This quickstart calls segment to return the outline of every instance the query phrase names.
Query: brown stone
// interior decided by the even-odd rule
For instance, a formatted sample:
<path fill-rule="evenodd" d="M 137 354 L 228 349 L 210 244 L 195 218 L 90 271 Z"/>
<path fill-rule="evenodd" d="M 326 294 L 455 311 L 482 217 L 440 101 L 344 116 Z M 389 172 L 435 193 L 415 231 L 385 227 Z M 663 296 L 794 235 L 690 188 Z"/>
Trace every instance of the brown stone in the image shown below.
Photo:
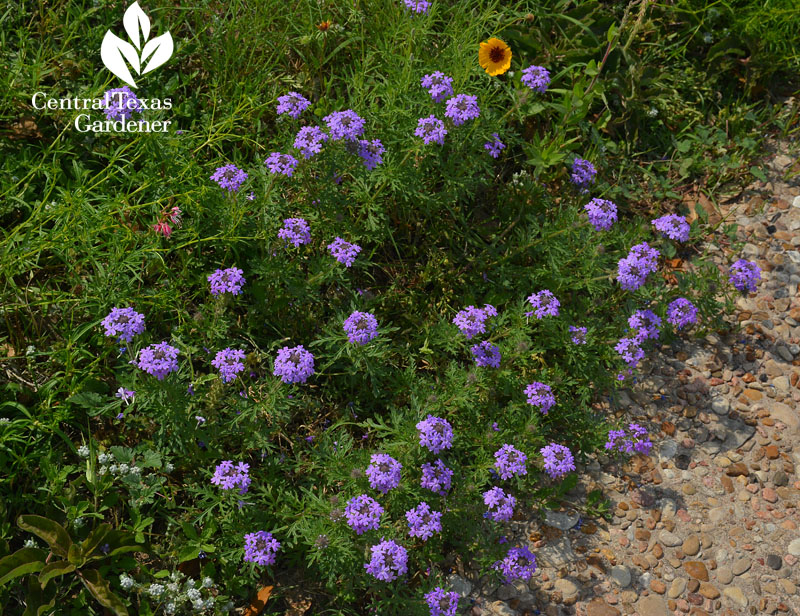
<path fill-rule="evenodd" d="M 661 545 L 657 543 L 653 545 L 652 552 L 652 553 L 657 559 L 661 559 L 663 556 L 663 549 Z"/>
<path fill-rule="evenodd" d="M 753 401 L 759 401 L 763 396 L 761 392 L 757 390 L 751 389 L 747 388 L 749 389 L 745 389 L 743 393 L 746 399 Z"/>
<path fill-rule="evenodd" d="M 706 566 L 700 561 L 690 561 L 683 563 L 684 570 L 693 578 L 703 581 L 709 581 L 709 575 Z"/>
<path fill-rule="evenodd" d="M 768 459 L 777 459 L 779 456 L 779 451 L 777 445 L 772 444 L 765 447 L 765 453 Z"/>
<path fill-rule="evenodd" d="M 586 612 L 587 616 L 621 616 L 621 611 L 609 605 L 601 597 L 595 597 L 586 607 Z"/>
<path fill-rule="evenodd" d="M 706 582 L 700 583 L 699 593 L 703 596 L 709 599 L 715 599 L 719 597 L 720 593 L 713 585 Z"/>
<path fill-rule="evenodd" d="M 687 588 L 690 593 L 696 593 L 699 588 L 700 582 L 695 579 L 691 579 L 688 581 Z"/>
<path fill-rule="evenodd" d="M 644 541 L 648 541 L 651 535 L 650 531 L 640 528 L 635 530 L 634 535 L 637 540 Z"/>
<path fill-rule="evenodd" d="M 666 585 L 661 580 L 657 579 L 653 579 L 650 583 L 650 589 L 659 594 L 664 594 L 666 591 Z"/>
<path fill-rule="evenodd" d="M 730 477 L 741 476 L 749 476 L 749 471 L 744 463 L 739 462 L 729 465 L 726 469 L 726 475 Z"/>
<path fill-rule="evenodd" d="M 726 493 L 730 494 L 734 492 L 733 484 L 731 478 L 724 474 L 721 478 L 721 483 Z"/>

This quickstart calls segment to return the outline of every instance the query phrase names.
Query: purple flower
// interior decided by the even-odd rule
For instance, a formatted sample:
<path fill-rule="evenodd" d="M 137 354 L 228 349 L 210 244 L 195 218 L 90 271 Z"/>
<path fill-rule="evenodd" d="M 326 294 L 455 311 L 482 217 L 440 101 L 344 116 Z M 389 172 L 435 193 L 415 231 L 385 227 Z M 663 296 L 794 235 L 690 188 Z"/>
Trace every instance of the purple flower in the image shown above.
<path fill-rule="evenodd" d="M 484 341 L 479 344 L 474 345 L 470 348 L 473 355 L 477 366 L 482 367 L 486 367 L 488 366 L 498 368 L 500 367 L 501 357 L 498 347 L 487 341 Z"/>
<path fill-rule="evenodd" d="M 367 343 L 378 336 L 378 323 L 376 317 L 370 313 L 355 311 L 344 321 L 343 328 L 347 334 L 349 342 L 363 345 Z"/>
<path fill-rule="evenodd" d="M 273 538 L 272 533 L 264 531 L 260 531 L 245 535 L 245 551 L 244 562 L 253 562 L 261 566 L 274 564 L 276 553 L 281 546 L 279 542 Z"/>
<path fill-rule="evenodd" d="M 729 281 L 740 291 L 744 294 L 756 291 L 757 282 L 760 280 L 760 270 L 755 262 L 749 262 L 743 259 L 740 259 L 731 266 L 729 274 L 730 276 Z"/>
<path fill-rule="evenodd" d="M 494 431 L 500 432 L 500 429 L 497 422 L 493 422 L 492 425 L 493 432 Z"/>
<path fill-rule="evenodd" d="M 171 346 L 166 342 L 162 342 L 157 344 L 152 344 L 139 352 L 138 367 L 162 381 L 169 373 L 178 371 L 177 357 L 180 351 L 176 348 Z"/>
<path fill-rule="evenodd" d="M 334 241 L 330 244 L 327 247 L 336 260 L 348 267 L 352 265 L 356 257 L 361 250 L 361 247 L 353 243 L 348 242 L 337 236 Z"/>
<path fill-rule="evenodd" d="M 533 382 L 526 387 L 525 392 L 528 404 L 539 407 L 539 411 L 544 415 L 548 414 L 549 409 L 555 405 L 555 399 L 552 393 L 550 386 L 540 382 Z"/>
<path fill-rule="evenodd" d="M 119 336 L 119 339 L 128 342 L 132 340 L 133 336 L 143 332 L 145 328 L 144 316 L 136 311 L 131 307 L 121 308 L 114 307 L 101 323 L 105 329 L 105 336 Z"/>
<path fill-rule="evenodd" d="M 490 316 L 497 316 L 497 311 L 492 305 L 486 304 L 482 310 L 471 305 L 457 314 L 453 321 L 465 336 L 470 339 L 479 333 L 486 333 L 485 322 Z"/>
<path fill-rule="evenodd" d="M 425 145 L 432 143 L 437 143 L 443 145 L 445 136 L 448 132 L 445 128 L 444 123 L 433 115 L 431 115 L 426 118 L 419 118 L 417 127 L 414 133 L 415 136 L 422 138 Z"/>
<path fill-rule="evenodd" d="M 637 310 L 628 320 L 629 327 L 636 331 L 635 339 L 641 344 L 650 339 L 658 339 L 662 322 L 660 318 L 650 310 Z"/>
<path fill-rule="evenodd" d="M 245 358 L 245 354 L 242 350 L 227 348 L 216 353 L 215 359 L 211 362 L 213 366 L 219 370 L 223 381 L 225 383 L 235 380 L 237 376 L 245 367 L 243 361 Z"/>
<path fill-rule="evenodd" d="M 273 376 L 279 376 L 284 383 L 305 383 L 309 376 L 314 373 L 314 357 L 310 352 L 304 349 L 303 344 L 292 348 L 288 347 L 284 347 L 280 349 L 274 363 L 274 367 Z"/>
<path fill-rule="evenodd" d="M 104 93 L 104 113 L 108 120 L 126 121 L 132 117 L 134 112 L 142 113 L 143 106 L 141 102 L 127 85 L 123 87 L 109 90 Z"/>
<path fill-rule="evenodd" d="M 246 198 L 250 201 L 253 201 L 255 198 L 254 192 L 250 192 L 247 196 Z"/>
<path fill-rule="evenodd" d="M 618 274 L 617 279 L 624 290 L 636 290 L 644 284 L 648 275 L 657 270 L 657 260 L 659 256 L 659 252 L 655 249 L 649 247 L 648 243 L 644 242 L 632 247 L 627 257 L 621 259 L 618 263 Z"/>
<path fill-rule="evenodd" d="M 539 66 L 530 66 L 522 71 L 521 83 L 535 91 L 541 93 L 545 92 L 551 80 L 550 77 L 549 72 L 546 68 Z"/>
<path fill-rule="evenodd" d="M 442 587 L 437 587 L 424 595 L 425 600 L 430 610 L 430 616 L 456 616 L 458 606 L 459 594 L 454 591 L 445 591 Z"/>
<path fill-rule="evenodd" d="M 636 338 L 622 337 L 614 348 L 622 358 L 628 365 L 632 369 L 636 368 L 640 360 L 644 358 L 645 353 L 640 346 L 640 341 Z"/>
<path fill-rule="evenodd" d="M 291 218 L 283 220 L 285 226 L 278 231 L 278 237 L 292 243 L 296 247 L 310 242 L 310 229 L 308 223 L 302 218 Z"/>
<path fill-rule="evenodd" d="M 503 150 L 506 146 L 500 141 L 498 133 L 493 133 L 492 136 L 494 139 L 484 144 L 484 148 L 489 151 L 489 153 L 493 158 L 497 158 L 500 154 L 501 150 Z"/>
<path fill-rule="evenodd" d="M 666 313 L 668 323 L 680 329 L 689 324 L 697 323 L 697 308 L 688 300 L 684 298 L 677 298 L 668 305 Z"/>
<path fill-rule="evenodd" d="M 447 420 L 428 414 L 426 419 L 417 423 L 416 427 L 419 432 L 419 444 L 429 449 L 432 453 L 437 454 L 443 450 L 452 448 L 453 432 L 452 427 Z"/>
<path fill-rule="evenodd" d="M 544 459 L 544 469 L 551 478 L 559 478 L 571 471 L 575 471 L 574 459 L 569 449 L 565 446 L 555 443 L 550 443 L 549 445 L 540 449 L 540 451 Z"/>
<path fill-rule="evenodd" d="M 366 472 L 371 487 L 385 494 L 391 489 L 397 487 L 400 482 L 402 465 L 396 460 L 387 454 L 378 453 L 371 456 L 371 464 L 367 467 Z"/>
<path fill-rule="evenodd" d="M 282 154 L 279 152 L 272 152 L 264 162 L 272 174 L 282 174 L 292 178 L 294 169 L 298 166 L 298 160 L 288 154 Z"/>
<path fill-rule="evenodd" d="M 313 155 L 321 152 L 323 142 L 327 141 L 328 137 L 318 126 L 305 126 L 298 131 L 294 143 L 294 147 L 300 150 L 305 159 L 310 159 Z M 291 176 L 291 173 L 286 174 Z"/>
<path fill-rule="evenodd" d="M 427 0 L 404 0 L 405 6 L 409 9 L 418 14 L 427 14 L 431 3 Z"/>
<path fill-rule="evenodd" d="M 364 132 L 365 120 L 357 115 L 354 111 L 348 109 L 340 112 L 334 112 L 322 119 L 328 126 L 332 140 L 336 141 L 344 138 L 351 141 L 355 140 Z"/>
<path fill-rule="evenodd" d="M 558 316 L 560 303 L 550 290 L 543 290 L 539 292 L 531 295 L 526 299 L 536 311 L 534 313 L 537 319 L 541 319 L 545 316 Z"/>
<path fill-rule="evenodd" d="M 589 221 L 594 227 L 596 231 L 607 230 L 611 228 L 614 223 L 618 220 L 617 213 L 617 207 L 612 201 L 598 198 L 593 198 L 584 208 L 588 214 Z"/>
<path fill-rule="evenodd" d="M 569 326 L 569 331 L 572 335 L 571 340 L 574 344 L 578 345 L 582 344 L 586 344 L 586 340 L 587 328 L 583 327 Z"/>
<path fill-rule="evenodd" d="M 421 466 L 422 471 L 421 486 L 443 496 L 450 490 L 453 471 L 445 466 L 441 459 L 437 459 L 434 464 L 425 463 Z"/>
<path fill-rule="evenodd" d="M 383 161 L 382 154 L 386 151 L 380 140 L 374 139 L 373 141 L 363 140 L 359 140 L 357 153 L 362 159 L 365 166 L 368 170 L 373 170 L 377 165 L 382 164 Z"/>
<path fill-rule="evenodd" d="M 445 116 L 450 118 L 453 122 L 454 126 L 459 126 L 469 119 L 474 119 L 478 118 L 480 114 L 480 110 L 477 104 L 477 96 L 460 94 L 447 100 Z"/>
<path fill-rule="evenodd" d="M 501 561 L 497 561 L 492 567 L 502 573 L 505 579 L 506 584 L 510 584 L 514 581 L 519 579 L 528 581 L 536 570 L 536 560 L 534 555 L 526 546 L 521 548 L 516 547 L 508 549 L 507 556 Z"/>
<path fill-rule="evenodd" d="M 114 395 L 119 398 L 128 406 L 134 400 L 135 396 L 135 391 L 126 389 L 124 387 L 120 387 Z"/>
<path fill-rule="evenodd" d="M 495 466 L 498 470 L 500 477 L 504 480 L 509 479 L 515 475 L 519 476 L 528 474 L 525 464 L 527 459 L 526 455 L 509 444 L 504 444 L 494 455 L 496 459 Z"/>
<path fill-rule="evenodd" d="M 392 540 L 388 541 L 383 540 L 379 544 L 371 546 L 371 558 L 370 563 L 364 564 L 365 570 L 379 580 L 390 582 L 407 573 L 407 563 L 408 557 L 406 549 L 401 546 Z"/>
<path fill-rule="evenodd" d="M 243 271 L 235 267 L 224 269 L 217 269 L 213 274 L 209 275 L 207 279 L 210 283 L 212 295 L 217 296 L 228 291 L 233 295 L 240 294 L 241 289 L 246 281 L 242 275 Z"/>
<path fill-rule="evenodd" d="M 362 534 L 366 531 L 371 529 L 378 530 L 380 523 L 380 519 L 384 512 L 383 508 L 377 501 L 365 494 L 349 499 L 345 511 L 345 515 L 348 525 L 355 530 L 358 535 Z"/>
<path fill-rule="evenodd" d="M 280 114 L 289 114 L 292 118 L 297 119 L 305 109 L 309 107 L 311 103 L 305 98 L 297 92 L 290 92 L 286 95 L 278 97 L 277 113 Z"/>
<path fill-rule="evenodd" d="M 499 487 L 496 486 L 483 493 L 484 504 L 489 508 L 485 517 L 490 517 L 495 521 L 501 522 L 504 521 L 510 521 L 514 512 L 513 510 L 517 500 L 511 495 L 506 493 Z"/>
<path fill-rule="evenodd" d="M 585 189 L 586 188 L 595 181 L 596 170 L 592 163 L 587 160 L 579 158 L 575 158 L 572 166 L 571 181 L 577 186 Z"/>
<path fill-rule="evenodd" d="M 251 480 L 249 476 L 249 465 L 241 462 L 235 466 L 231 461 L 224 461 L 216 467 L 215 472 L 211 480 L 212 484 L 220 486 L 224 490 L 229 490 L 238 487 L 240 494 L 245 494 L 248 490 Z"/>
<path fill-rule="evenodd" d="M 438 103 L 443 101 L 449 96 L 453 95 L 452 83 L 453 79 L 438 70 L 433 73 L 424 75 L 421 81 L 421 85 L 428 90 L 434 102 Z"/>
<path fill-rule="evenodd" d="M 679 242 L 684 242 L 689 239 L 690 231 L 690 226 L 684 217 L 673 214 L 669 214 L 656 219 L 650 220 L 654 227 L 665 236 Z"/>
<path fill-rule="evenodd" d="M 424 541 L 431 537 L 434 533 L 442 531 L 441 520 L 442 512 L 432 511 L 429 505 L 423 501 L 415 508 L 407 511 L 405 515 L 408 522 L 409 529 L 409 536 L 421 538 Z"/>
<path fill-rule="evenodd" d="M 608 436 L 608 440 L 605 445 L 606 450 L 629 454 L 636 452 L 648 455 L 654 444 L 650 441 L 646 428 L 632 422 L 628 427 L 628 435 L 624 430 L 609 430 Z"/>
<path fill-rule="evenodd" d="M 209 178 L 213 181 L 217 182 L 221 188 L 226 189 L 230 192 L 237 192 L 248 176 L 243 170 L 239 169 L 233 164 L 229 164 L 217 168 L 214 174 Z"/>

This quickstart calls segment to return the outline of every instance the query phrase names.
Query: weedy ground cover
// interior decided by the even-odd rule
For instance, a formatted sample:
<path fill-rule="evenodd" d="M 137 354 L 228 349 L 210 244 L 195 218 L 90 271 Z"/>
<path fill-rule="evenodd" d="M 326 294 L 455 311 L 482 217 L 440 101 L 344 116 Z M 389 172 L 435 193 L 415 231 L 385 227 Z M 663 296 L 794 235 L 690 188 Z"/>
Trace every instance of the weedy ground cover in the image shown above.
<path fill-rule="evenodd" d="M 575 467 L 598 449 L 645 456 L 653 445 L 642 426 L 613 424 L 590 404 L 636 374 L 637 363 L 659 343 L 718 330 L 735 294 L 752 292 L 759 276 L 755 265 L 740 259 L 724 274 L 705 262 L 700 246 L 711 228 L 736 229 L 713 214 L 719 191 L 763 176 L 754 161 L 764 134 L 796 132 L 797 109 L 778 118 L 779 96 L 791 90 L 798 63 L 797 30 L 786 25 L 798 11 L 791 3 L 677 3 L 365 1 L 343 3 L 203 2 L 189 8 L 161 1 L 142 5 L 157 29 L 173 33 L 175 57 L 131 91 L 99 66 L 99 51 L 105 31 L 120 32 L 125 7 L 120 2 L 13 3 L 2 16 L 2 148 L 0 192 L 2 287 L 0 460 L 3 466 L 0 530 L 0 598 L 5 613 L 135 613 L 223 613 L 248 604 L 260 588 L 301 583 L 314 594 L 314 614 L 454 614 L 459 600 L 445 584 L 444 557 L 457 552 L 500 580 L 530 577 L 536 554 L 497 542 L 511 516 L 556 502 L 576 482 Z M 75 110 L 32 106 L 37 91 L 55 99 L 112 96 L 91 120 L 170 122 L 168 132 L 82 132 L 74 127 Z M 281 589 L 271 594 L 265 613 L 283 613 Z M 169 108 L 141 104 L 148 99 L 170 99 Z"/>

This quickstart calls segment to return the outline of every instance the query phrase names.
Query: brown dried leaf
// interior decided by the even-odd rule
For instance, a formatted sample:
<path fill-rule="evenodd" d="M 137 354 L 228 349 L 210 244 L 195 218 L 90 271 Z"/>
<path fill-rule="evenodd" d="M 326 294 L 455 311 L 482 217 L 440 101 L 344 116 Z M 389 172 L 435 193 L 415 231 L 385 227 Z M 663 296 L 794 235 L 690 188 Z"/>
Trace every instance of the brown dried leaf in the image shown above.
<path fill-rule="evenodd" d="M 32 118 L 20 118 L 19 120 L 11 124 L 8 130 L 8 138 L 13 140 L 24 139 L 41 139 L 43 136 L 39 130 L 35 122 Z"/>
<path fill-rule="evenodd" d="M 264 609 L 271 595 L 274 586 L 264 586 L 252 600 L 250 605 L 243 611 L 243 616 L 258 616 Z"/>

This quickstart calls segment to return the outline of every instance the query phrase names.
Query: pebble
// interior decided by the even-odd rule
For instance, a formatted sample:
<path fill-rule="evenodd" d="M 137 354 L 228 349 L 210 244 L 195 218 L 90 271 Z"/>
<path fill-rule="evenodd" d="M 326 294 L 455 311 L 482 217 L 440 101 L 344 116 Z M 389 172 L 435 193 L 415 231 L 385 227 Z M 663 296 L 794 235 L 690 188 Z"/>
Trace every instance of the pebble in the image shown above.
<path fill-rule="evenodd" d="M 693 578 L 704 581 L 709 581 L 709 576 L 708 571 L 705 565 L 699 561 L 688 561 L 683 564 L 684 570 Z"/>
<path fill-rule="evenodd" d="M 735 576 L 739 576 L 749 570 L 752 564 L 750 559 L 746 558 L 740 558 L 734 562 L 732 568 L 732 572 Z"/>
<path fill-rule="evenodd" d="M 791 541 L 788 546 L 787 550 L 789 554 L 796 557 L 800 557 L 800 537 Z"/>
<path fill-rule="evenodd" d="M 669 531 L 665 530 L 661 532 L 659 537 L 661 542 L 666 546 L 670 547 L 674 547 L 678 546 L 682 544 L 682 540 L 676 535 Z"/>
<path fill-rule="evenodd" d="M 555 580 L 555 590 L 561 592 L 563 599 L 568 602 L 575 598 L 579 595 L 580 589 L 578 585 L 568 578 L 563 578 Z"/>
<path fill-rule="evenodd" d="M 613 581 L 621 588 L 627 588 L 631 583 L 631 572 L 626 566 L 616 565 L 611 568 L 610 575 Z"/>
<path fill-rule="evenodd" d="M 587 616 L 620 616 L 621 614 L 620 610 L 611 606 L 600 597 L 595 597 L 586 607 L 586 612 Z"/>
<path fill-rule="evenodd" d="M 682 595 L 686 587 L 687 582 L 685 578 L 675 578 L 672 582 L 668 591 L 667 594 L 668 597 L 674 599 Z"/>
<path fill-rule="evenodd" d="M 691 535 L 683 541 L 681 549 L 684 554 L 688 556 L 694 556 L 699 552 L 700 548 L 700 541 L 696 535 Z"/>
<path fill-rule="evenodd" d="M 782 566 L 782 560 L 780 556 L 775 554 L 769 554 L 766 559 L 767 566 L 774 570 L 779 570 Z"/>
<path fill-rule="evenodd" d="M 741 588 L 735 586 L 731 586 L 724 589 L 724 595 L 743 608 L 748 606 L 748 600 Z"/>
<path fill-rule="evenodd" d="M 650 595 L 649 596 L 640 598 L 636 605 L 636 609 L 639 614 L 650 616 L 669 616 L 669 615 L 665 601 L 661 596 Z"/>
<path fill-rule="evenodd" d="M 726 567 L 721 567 L 716 570 L 716 577 L 718 582 L 724 585 L 729 584 L 733 578 L 733 574 L 730 568 Z"/>

